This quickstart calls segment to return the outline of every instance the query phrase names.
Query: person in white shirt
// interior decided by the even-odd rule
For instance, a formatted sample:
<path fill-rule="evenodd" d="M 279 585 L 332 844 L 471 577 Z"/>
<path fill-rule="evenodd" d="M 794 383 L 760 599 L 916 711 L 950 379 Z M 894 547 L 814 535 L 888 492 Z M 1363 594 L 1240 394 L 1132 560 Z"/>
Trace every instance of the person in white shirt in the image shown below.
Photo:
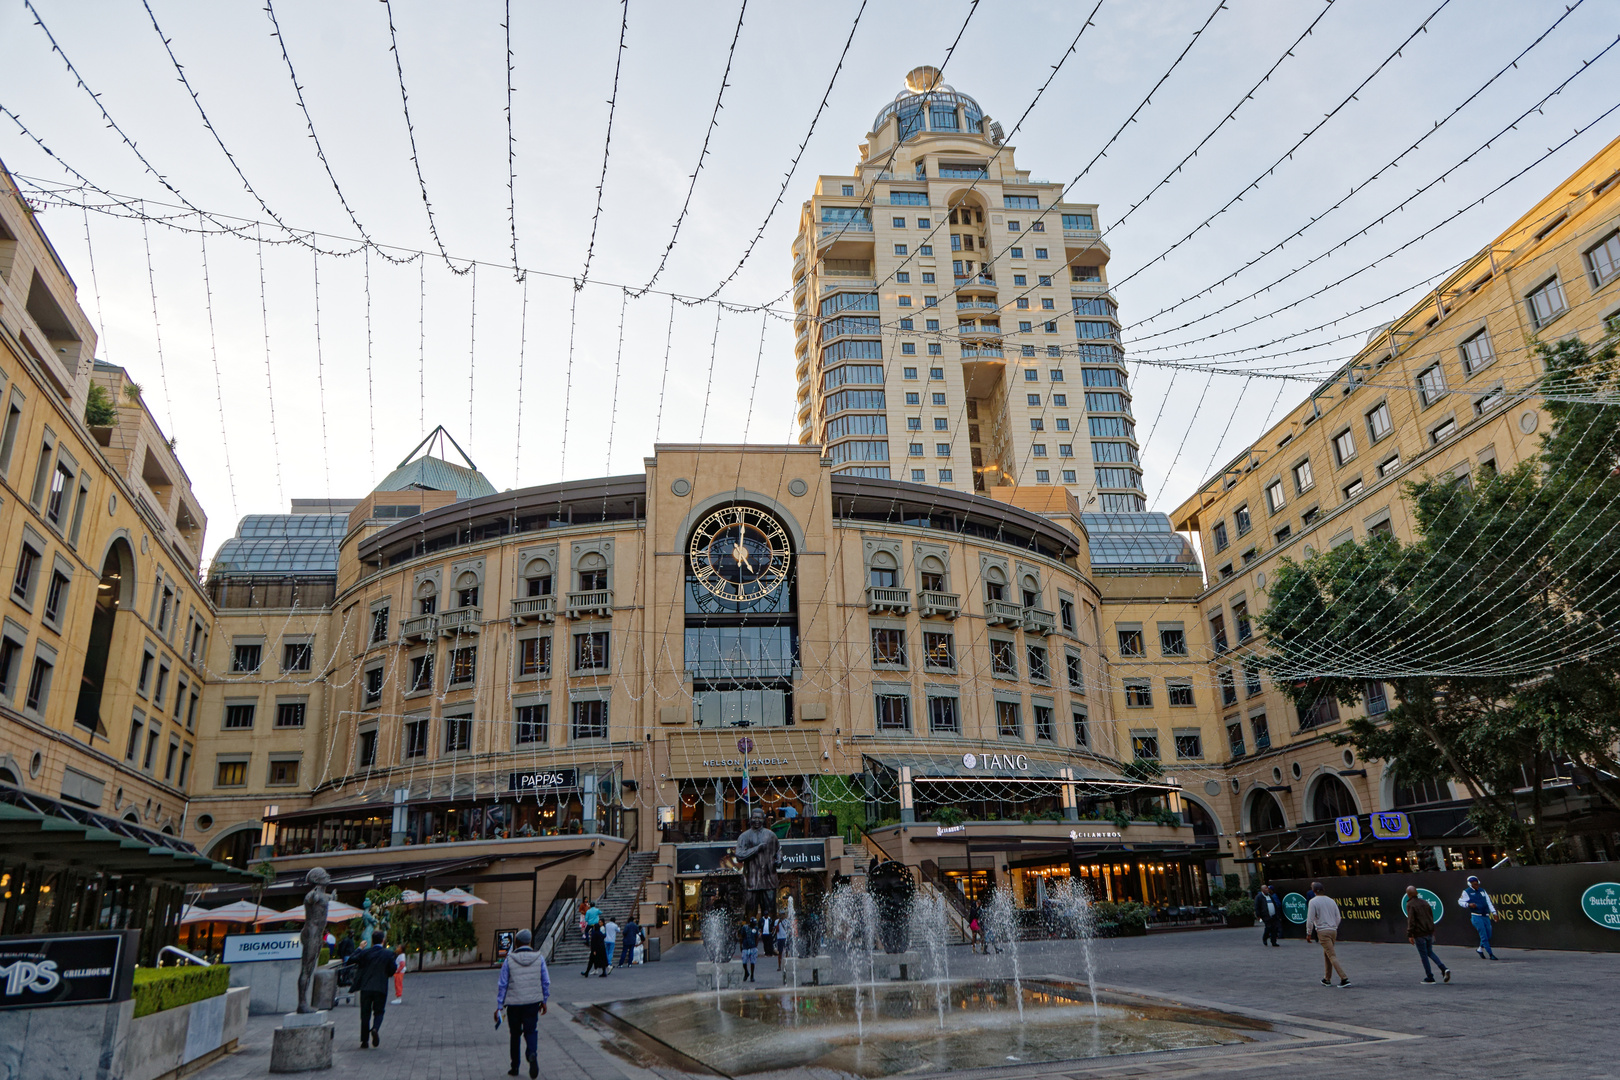
<path fill-rule="evenodd" d="M 609 917 L 604 926 L 604 937 L 607 962 L 605 974 L 612 971 L 615 945 L 621 929 L 615 920 Z"/>
<path fill-rule="evenodd" d="M 1325 894 L 1321 882 L 1312 882 L 1312 896 L 1307 905 L 1306 933 L 1308 938 L 1314 937 L 1322 947 L 1324 958 L 1324 976 L 1321 981 L 1324 986 L 1332 986 L 1332 976 L 1336 970 L 1340 978 L 1339 987 L 1348 987 L 1351 983 L 1346 973 L 1337 960 L 1335 951 L 1337 932 L 1341 919 L 1338 907 L 1334 900 Z"/>

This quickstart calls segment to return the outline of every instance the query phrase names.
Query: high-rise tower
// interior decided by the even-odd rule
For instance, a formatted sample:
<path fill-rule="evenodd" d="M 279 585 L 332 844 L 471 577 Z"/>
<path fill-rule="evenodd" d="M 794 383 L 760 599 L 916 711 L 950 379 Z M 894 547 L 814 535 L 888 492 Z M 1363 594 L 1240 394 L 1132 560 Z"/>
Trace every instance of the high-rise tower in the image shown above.
<path fill-rule="evenodd" d="M 877 115 L 853 176 L 820 176 L 814 196 L 805 203 L 793 252 L 800 443 L 822 442 L 838 471 L 973 490 L 1030 485 L 1064 486 L 1093 511 L 1142 511 L 1141 475 L 1116 311 L 1107 283 L 1108 246 L 1100 239 L 1096 206 L 1062 201 L 1063 185 L 1034 180 L 1014 163 L 1014 150 L 976 101 L 941 82 L 937 69 L 919 66 L 907 75 L 905 89 Z"/>

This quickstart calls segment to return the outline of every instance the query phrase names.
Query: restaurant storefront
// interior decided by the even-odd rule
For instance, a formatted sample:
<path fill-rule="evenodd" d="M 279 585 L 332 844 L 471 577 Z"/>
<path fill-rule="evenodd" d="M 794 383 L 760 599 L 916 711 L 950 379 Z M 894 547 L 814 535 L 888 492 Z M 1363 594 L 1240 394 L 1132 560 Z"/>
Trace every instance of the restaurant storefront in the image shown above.
<path fill-rule="evenodd" d="M 711 910 L 721 909 L 738 915 L 745 909 L 742 872 L 733 855 L 734 843 L 685 843 L 675 845 L 678 908 L 676 921 L 677 941 L 701 941 L 703 917 Z M 786 913 L 790 899 L 795 913 L 818 912 L 829 885 L 830 867 L 825 839 L 783 839 L 780 846 L 776 911 L 780 915 Z"/>

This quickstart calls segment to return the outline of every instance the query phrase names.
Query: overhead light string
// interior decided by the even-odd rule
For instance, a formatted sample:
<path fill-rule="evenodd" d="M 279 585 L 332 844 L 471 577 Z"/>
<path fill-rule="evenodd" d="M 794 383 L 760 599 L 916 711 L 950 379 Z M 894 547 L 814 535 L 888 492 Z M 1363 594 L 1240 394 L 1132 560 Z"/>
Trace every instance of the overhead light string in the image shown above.
<path fill-rule="evenodd" d="M 667 381 L 670 365 L 676 304 L 675 298 L 671 295 L 668 323 L 666 334 L 666 346 L 660 387 L 659 402 L 656 415 L 655 426 L 654 444 L 656 445 L 661 435 L 661 424 L 666 395 Z"/>
<path fill-rule="evenodd" d="M 143 241 L 148 272 L 154 330 L 155 350 L 159 365 L 161 386 L 163 390 L 166 414 L 166 427 L 171 444 L 176 440 L 171 398 L 166 376 L 166 367 L 161 335 L 161 331 L 155 282 L 155 270 L 153 264 L 149 235 L 144 217 L 142 223 Z"/>
<path fill-rule="evenodd" d="M 222 453 L 229 487 L 233 517 L 239 516 L 233 472 L 230 459 L 228 427 L 223 399 L 222 376 L 217 347 L 214 314 L 212 304 L 211 282 L 206 249 L 206 232 L 199 231 L 199 242 L 201 253 L 201 263 L 205 293 L 205 306 L 209 336 L 210 351 L 216 386 L 216 399 L 219 411 Z"/>
<path fill-rule="evenodd" d="M 266 403 L 268 411 L 269 428 L 273 445 L 278 501 L 285 504 L 286 500 L 282 474 L 281 457 L 275 415 L 273 387 L 270 336 L 268 321 L 267 291 L 262 241 L 257 247 L 257 251 L 266 377 Z"/>
<path fill-rule="evenodd" d="M 601 166 L 587 249 L 582 270 L 579 276 L 579 287 L 589 279 L 598 227 L 602 211 L 606 179 L 610 154 L 622 63 L 625 50 L 628 22 L 628 0 L 621 0 L 621 24 L 615 62 L 611 93 L 608 102 L 608 113 Z"/>
<path fill-rule="evenodd" d="M 312 249 L 314 333 L 317 374 L 318 404 L 321 421 L 322 453 L 327 499 L 331 499 L 330 460 L 327 427 L 327 415 L 324 396 L 324 364 L 320 308 L 319 251 Z"/>

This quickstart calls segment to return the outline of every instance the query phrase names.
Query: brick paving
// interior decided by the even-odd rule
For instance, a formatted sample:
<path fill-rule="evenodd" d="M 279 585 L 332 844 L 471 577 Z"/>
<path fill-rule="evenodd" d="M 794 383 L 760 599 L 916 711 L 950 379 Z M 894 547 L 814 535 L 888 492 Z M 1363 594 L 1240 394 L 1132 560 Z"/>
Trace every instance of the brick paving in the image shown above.
<path fill-rule="evenodd" d="M 1248 1048 L 1225 1048 L 998 1069 L 977 1074 L 1011 1080 L 1023 1077 L 1238 1076 L 1297 1080 L 1303 1069 L 1345 1080 L 1443 1076 L 1601 1078 L 1620 1076 L 1620 1056 L 1614 1049 L 1615 986 L 1620 986 L 1620 954 L 1501 950 L 1502 962 L 1480 961 L 1470 949 L 1440 948 L 1441 958 L 1457 972 L 1451 984 L 1421 985 L 1422 970 L 1414 948 L 1388 944 L 1340 943 L 1338 952 L 1355 985 L 1347 989 L 1321 987 L 1321 950 L 1295 938 L 1274 949 L 1258 945 L 1259 931 L 1223 929 L 1098 942 L 1098 983 L 1191 1004 L 1221 1006 L 1265 1016 L 1296 1030 L 1303 1038 Z M 471 1080 L 506 1076 L 507 1029 L 493 1030 L 494 969 L 409 975 L 405 1004 L 389 1007 L 379 1050 L 358 1050 L 358 1009 L 338 1007 L 334 1068 L 350 1080 Z M 615 969 L 609 978 L 582 979 L 573 966 L 552 970 L 552 1009 L 540 1022 L 542 1076 L 554 1080 L 656 1080 L 655 1075 L 608 1050 L 594 1028 L 575 1019 L 576 1008 L 592 1002 L 691 991 L 698 948 L 672 949 L 661 963 Z M 273 1017 L 254 1017 L 240 1050 L 196 1075 L 205 1080 L 267 1076 Z M 1083 970 L 1076 944 L 1025 945 L 1024 973 L 1075 977 Z M 965 947 L 954 947 L 950 962 L 953 975 L 994 974 L 1002 958 L 970 956 Z M 771 987 L 775 964 L 761 957 L 760 985 Z"/>

